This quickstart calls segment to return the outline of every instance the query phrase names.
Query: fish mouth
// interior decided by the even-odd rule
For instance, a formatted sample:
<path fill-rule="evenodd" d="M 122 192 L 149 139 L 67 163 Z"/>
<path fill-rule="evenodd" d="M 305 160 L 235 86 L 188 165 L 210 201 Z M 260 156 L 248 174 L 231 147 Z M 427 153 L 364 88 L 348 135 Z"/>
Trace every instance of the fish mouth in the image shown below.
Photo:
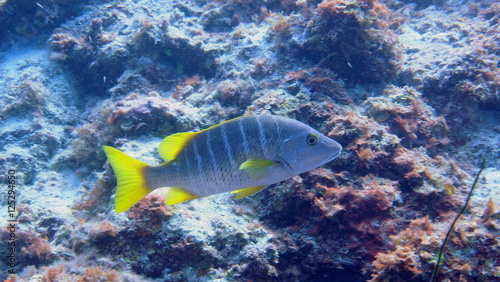
<path fill-rule="evenodd" d="M 325 164 L 329 162 L 334 160 L 335 159 L 340 156 L 341 152 L 341 150 L 336 152 L 335 152 L 322 159 L 320 163 L 323 164 Z"/>

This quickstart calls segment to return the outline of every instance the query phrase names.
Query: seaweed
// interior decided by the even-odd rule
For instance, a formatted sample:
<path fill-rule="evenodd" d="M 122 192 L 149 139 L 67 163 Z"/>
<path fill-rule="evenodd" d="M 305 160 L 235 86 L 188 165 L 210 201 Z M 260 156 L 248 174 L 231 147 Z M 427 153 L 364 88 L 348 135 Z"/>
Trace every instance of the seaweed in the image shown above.
<path fill-rule="evenodd" d="M 468 194 L 465 202 L 458 214 L 456 216 L 449 228 L 447 233 L 437 254 L 437 261 L 433 270 L 431 277 L 431 281 L 437 281 L 439 273 L 439 269 L 443 253 L 447 243 L 449 240 L 452 232 L 456 223 L 461 215 L 463 214 L 467 207 L 472 196 L 474 190 L 478 182 L 480 176 L 486 165 L 486 160 L 487 159 L 483 158 L 480 168 L 472 185 Z"/>

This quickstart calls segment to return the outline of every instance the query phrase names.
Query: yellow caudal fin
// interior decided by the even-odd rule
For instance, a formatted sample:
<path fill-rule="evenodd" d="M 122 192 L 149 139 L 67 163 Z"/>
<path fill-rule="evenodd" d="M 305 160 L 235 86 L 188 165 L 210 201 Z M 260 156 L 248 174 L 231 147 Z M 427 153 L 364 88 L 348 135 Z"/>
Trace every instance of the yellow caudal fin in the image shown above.
<path fill-rule="evenodd" d="M 148 165 L 131 157 L 117 149 L 107 146 L 103 146 L 103 149 L 115 173 L 117 180 L 117 187 L 115 197 L 115 212 L 120 213 L 126 211 L 144 197 L 149 194 L 152 190 L 148 188 L 144 176 L 144 170 Z"/>

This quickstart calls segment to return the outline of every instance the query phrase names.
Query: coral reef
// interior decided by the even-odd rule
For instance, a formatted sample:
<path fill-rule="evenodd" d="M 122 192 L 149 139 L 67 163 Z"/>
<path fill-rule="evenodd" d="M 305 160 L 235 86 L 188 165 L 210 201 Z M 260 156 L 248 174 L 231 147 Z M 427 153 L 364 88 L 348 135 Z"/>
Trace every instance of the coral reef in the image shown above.
<path fill-rule="evenodd" d="M 364 102 L 368 104 L 368 114 L 381 124 L 387 124 L 401 140 L 406 147 L 410 148 L 424 146 L 427 150 L 437 146 L 445 146 L 449 144 L 449 136 L 450 132 L 445 119 L 441 116 L 435 116 L 433 109 L 424 103 L 419 92 L 409 88 L 400 89 L 387 87 L 385 95 L 381 97 L 369 98 Z"/>
<path fill-rule="evenodd" d="M 300 46 L 299 56 L 310 60 L 322 67 L 331 69 L 348 83 L 368 83 L 389 82 L 394 78 L 399 67 L 400 50 L 398 44 L 398 37 L 394 31 L 399 25 L 400 18 L 396 16 L 383 4 L 376 1 L 348 1 L 324 0 L 318 6 L 319 12 L 307 29 L 308 37 Z"/>
<path fill-rule="evenodd" d="M 451 140 L 455 146 L 462 146 L 473 139 L 466 132 L 471 130 L 476 131 L 482 129 L 475 124 L 480 117 L 476 115 L 479 108 L 495 112 L 500 105 L 499 90 L 500 78 L 498 74 L 498 59 L 495 47 L 500 43 L 500 39 L 498 35 L 498 12 L 493 10 L 499 5 L 491 1 L 487 1 L 479 3 L 472 3 L 467 7 L 446 7 L 452 16 L 443 17 L 443 10 L 435 10 L 413 18 L 404 28 L 405 32 L 400 37 L 407 42 L 404 53 L 405 61 L 397 83 L 411 86 L 420 91 L 424 99 L 441 115 L 445 118 L 451 133 L 455 137 Z M 454 19 L 461 16 L 460 21 Z M 484 30 L 477 34 L 478 29 Z"/>
<path fill-rule="evenodd" d="M 312 95 L 325 95 L 329 97 L 337 103 L 346 104 L 352 103 L 352 99 L 347 92 L 344 84 L 342 80 L 337 78 L 337 74 L 327 69 L 319 68 L 310 68 L 312 69 L 303 70 L 296 72 L 288 72 L 288 82 L 290 86 L 287 87 L 287 90 L 295 94 L 303 88 L 303 87 L 308 89 Z"/>
<path fill-rule="evenodd" d="M 172 24 L 186 16 L 182 11 L 176 10 L 178 14 L 173 16 L 169 19 L 162 16 L 172 9 L 172 4 L 167 5 L 159 4 L 155 7 L 166 12 L 157 11 L 154 17 L 146 10 L 142 9 L 143 3 L 130 3 L 130 5 L 110 5 L 85 15 L 80 19 L 68 23 L 50 38 L 52 56 L 69 69 L 85 79 L 80 81 L 85 90 L 96 95 L 105 95 L 108 90 L 113 87 L 113 92 L 125 94 L 135 90 L 147 88 L 152 90 L 173 87 L 172 82 L 180 79 L 185 75 L 197 75 L 209 77 L 213 76 L 215 63 L 213 51 L 203 44 L 201 31 L 194 28 L 183 30 L 177 28 Z"/>
<path fill-rule="evenodd" d="M 107 121 L 110 126 L 117 129 L 121 132 L 126 133 L 128 136 L 139 135 L 147 133 L 152 133 L 161 137 L 166 136 L 174 132 L 185 131 L 191 129 L 201 122 L 199 114 L 194 107 L 190 107 L 188 103 L 180 103 L 174 100 L 163 98 L 157 93 L 152 92 L 146 97 L 141 97 L 136 94 L 133 94 L 120 101 L 115 104 Z"/>
<path fill-rule="evenodd" d="M 2 40 L 2 45 L 10 41 L 14 41 L 23 38 L 30 38 L 38 36 L 42 34 L 50 33 L 53 28 L 58 26 L 66 20 L 80 14 L 85 6 L 90 1 L 75 1 L 77 2 L 43 0 L 37 1 L 31 1 L 31 0 L 19 2 L 17 1 L 8 0 L 0 2 L 0 22 L 2 22 L 3 27 L 0 33 L 0 37 Z"/>
<path fill-rule="evenodd" d="M 464 200 L 479 156 L 489 156 L 489 163 L 473 195 L 470 206 L 457 223 L 444 252 L 438 279 L 453 281 L 495 281 L 500 275 L 498 234 L 500 226 L 500 135 L 498 55 L 499 4 L 490 0 L 475 2 L 351 0 L 297 1 L 169 1 L 127 0 L 108 2 L 25 1 L 25 8 L 11 0 L 0 3 L 0 21 L 4 26 L 0 58 L 0 166 L 4 172 L 15 171 L 16 210 L 16 275 L 0 272 L 0 279 L 11 281 L 211 281 L 215 280 L 270 281 L 398 281 L 402 276 L 415 281 L 429 281 L 442 240 Z M 344 149 L 340 158 L 321 167 L 272 186 L 251 197 L 235 201 L 228 193 L 165 206 L 166 188 L 156 190 L 126 212 L 117 215 L 113 209 L 116 179 L 100 147 L 110 144 L 149 164 L 161 164 L 156 148 L 164 137 L 177 132 L 196 131 L 240 115 L 267 113 L 288 116 L 308 124 L 341 143 Z M 9 215 L 1 212 L 0 238 L 5 243 L 12 235 L 6 223 Z M 8 194 L 2 192 L 0 209 L 6 211 Z M 0 244 L 0 252 L 8 253 L 8 244 Z M 7 270 L 7 261 L 1 260 L 0 265 Z"/>

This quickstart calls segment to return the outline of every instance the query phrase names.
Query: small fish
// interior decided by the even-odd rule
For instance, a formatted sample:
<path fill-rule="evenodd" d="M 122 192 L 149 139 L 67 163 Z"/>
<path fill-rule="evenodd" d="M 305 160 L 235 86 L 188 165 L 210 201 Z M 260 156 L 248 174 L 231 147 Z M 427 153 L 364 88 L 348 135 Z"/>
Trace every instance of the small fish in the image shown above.
<path fill-rule="evenodd" d="M 235 118 L 197 132 L 176 133 L 165 138 L 158 147 L 159 153 L 165 163 L 158 166 L 150 166 L 129 156 L 117 149 L 107 146 L 102 147 L 117 177 L 117 188 L 115 202 L 115 212 L 120 213 L 127 210 L 156 188 L 171 187 L 166 197 L 166 204 L 171 205 L 197 198 L 230 191 L 236 194 L 236 200 L 254 194 L 270 185 L 287 179 L 320 166 L 331 161 L 339 156 L 342 150 L 341 145 L 305 124 L 289 118 L 271 115 L 258 115 Z"/>

